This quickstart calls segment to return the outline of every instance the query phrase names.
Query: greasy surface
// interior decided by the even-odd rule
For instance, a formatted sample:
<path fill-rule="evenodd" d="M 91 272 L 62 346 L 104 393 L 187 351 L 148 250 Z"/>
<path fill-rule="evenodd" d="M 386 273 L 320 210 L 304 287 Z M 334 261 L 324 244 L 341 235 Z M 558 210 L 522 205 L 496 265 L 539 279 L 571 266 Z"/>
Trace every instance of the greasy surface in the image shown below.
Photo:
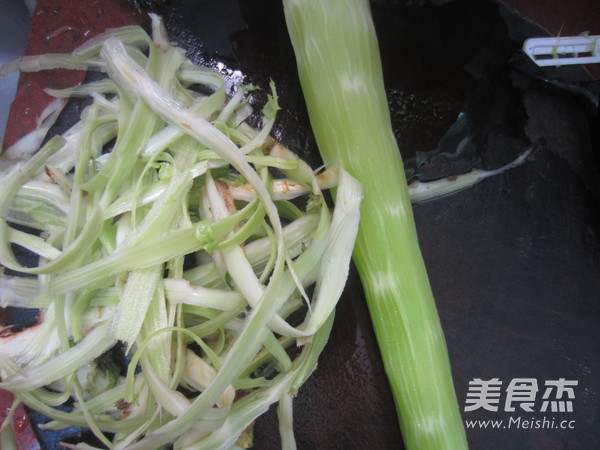
<path fill-rule="evenodd" d="M 394 127 L 409 169 L 424 178 L 458 173 L 472 167 L 495 168 L 515 158 L 529 144 L 537 145 L 533 155 L 524 165 L 452 197 L 414 207 L 421 244 L 447 338 L 460 408 L 464 409 L 469 380 L 499 378 L 507 385 L 514 378 L 534 378 L 539 382 L 561 378 L 578 381 L 572 413 L 546 414 L 550 418 L 575 420 L 575 429 L 469 429 L 467 433 L 472 449 L 599 449 L 597 432 L 599 410 L 600 266 L 600 214 L 597 164 L 600 152 L 598 110 L 591 100 L 600 91 L 578 67 L 538 71 L 517 54 L 523 38 L 545 32 L 492 1 L 418 2 L 392 0 L 372 2 L 380 37 Z M 400 433 L 359 284 L 354 275 L 337 313 L 332 337 L 318 367 L 295 401 L 295 428 L 300 449 L 401 449 Z M 270 76 L 277 83 L 283 108 L 275 135 L 319 165 L 309 128 L 278 3 L 274 0 L 177 0 L 164 13 L 171 38 L 187 48 L 192 59 L 214 65 L 221 60 L 232 76 L 237 69 L 248 76 L 246 80 L 265 86 Z M 459 154 L 435 147 L 460 111 L 465 112 L 467 143 Z M 256 424 L 256 449 L 278 449 L 276 416 L 273 409 Z M 503 412 L 502 402 L 498 412 L 476 411 L 462 413 L 468 420 L 507 420 L 520 414 Z M 94 3 L 105 11 L 133 14 L 120 0 L 104 0 Z M 524 418 L 542 419 L 543 413 L 521 413 Z M 116 26 L 105 17 L 99 26 Z M 38 41 L 50 31 L 36 31 Z M 67 1 L 52 3 L 77 8 Z M 22 119 L 12 119 L 17 131 Z"/>
<path fill-rule="evenodd" d="M 536 378 L 540 384 L 536 413 L 505 413 L 500 402 L 500 412 L 475 411 L 463 413 L 465 419 L 488 419 L 508 421 L 512 417 L 541 420 L 575 420 L 575 430 L 540 429 L 476 429 L 467 431 L 473 449 L 493 448 L 546 449 L 596 449 L 600 444 L 595 431 L 598 419 L 599 390 L 598 377 L 600 366 L 598 358 L 600 265 L 598 236 L 600 219 L 598 198 L 584 180 L 591 165 L 578 169 L 569 160 L 590 161 L 589 125 L 583 118 L 581 108 L 572 98 L 557 93 L 549 96 L 546 90 L 535 84 L 523 87 L 529 118 L 526 130 L 533 141 L 542 138 L 542 144 L 525 165 L 437 204 L 418 205 L 415 209 L 418 227 L 422 231 L 422 247 L 440 310 L 454 370 L 458 399 L 465 401 L 469 380 L 498 378 L 507 384 L 514 378 Z M 544 380 L 559 379 L 578 380 L 573 413 L 539 413 Z M 596 139 L 594 157 L 598 157 L 598 143 Z"/>

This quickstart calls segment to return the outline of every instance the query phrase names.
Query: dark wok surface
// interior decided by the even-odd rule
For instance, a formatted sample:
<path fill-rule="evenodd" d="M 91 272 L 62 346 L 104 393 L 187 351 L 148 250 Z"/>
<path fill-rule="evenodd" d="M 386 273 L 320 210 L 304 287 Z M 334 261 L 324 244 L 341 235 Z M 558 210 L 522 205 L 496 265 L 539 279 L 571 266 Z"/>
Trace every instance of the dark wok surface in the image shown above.
<path fill-rule="evenodd" d="M 503 421 L 496 430 L 478 423 L 466 430 L 472 449 L 597 449 L 600 445 L 596 431 L 599 413 L 600 263 L 600 216 L 598 162 L 600 149 L 599 86 L 580 68 L 537 70 L 518 52 L 524 37 L 545 35 L 544 31 L 493 1 L 457 0 L 440 6 L 431 2 L 389 1 L 373 1 L 373 13 L 378 30 L 394 128 L 404 157 L 408 177 L 426 180 L 461 173 L 475 167 L 489 170 L 504 165 L 533 144 L 533 153 L 524 164 L 458 194 L 415 206 L 414 210 L 422 249 L 446 335 L 460 408 L 466 421 L 490 420 Z M 299 449 L 401 449 L 401 436 L 358 279 L 354 273 L 338 309 L 332 337 L 316 372 L 301 390 L 295 403 L 295 426 Z M 171 38 L 187 49 L 195 61 L 241 71 L 248 81 L 264 86 L 271 77 L 277 83 L 282 110 L 275 135 L 318 166 L 319 160 L 298 86 L 293 57 L 278 2 L 269 0 L 178 0 L 161 10 Z M 469 381 L 497 379 L 502 383 L 497 411 L 465 410 Z M 571 412 L 541 411 L 546 381 L 562 379 L 577 382 Z M 536 380 L 538 387 L 532 412 L 524 411 L 516 401 L 514 413 L 506 409 L 507 389 L 514 379 Z M 255 449 L 278 448 L 276 414 L 271 410 L 255 426 Z M 457 151 L 456 140 L 442 138 L 462 111 L 464 145 Z M 40 432 L 40 439 L 54 449 L 57 436 Z"/>

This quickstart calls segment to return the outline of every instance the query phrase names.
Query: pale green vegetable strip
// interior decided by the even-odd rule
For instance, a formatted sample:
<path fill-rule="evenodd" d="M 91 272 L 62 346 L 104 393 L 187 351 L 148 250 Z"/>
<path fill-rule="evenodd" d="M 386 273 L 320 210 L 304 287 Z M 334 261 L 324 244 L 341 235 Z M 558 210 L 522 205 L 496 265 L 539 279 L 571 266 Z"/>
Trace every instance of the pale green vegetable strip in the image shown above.
<path fill-rule="evenodd" d="M 497 175 L 522 164 L 531 153 L 532 146 L 526 150 L 514 160 L 496 169 L 490 170 L 474 169 L 469 172 L 440 179 L 428 182 L 414 181 L 408 187 L 412 204 L 422 202 L 452 194 L 471 187 L 480 182 L 490 177 Z"/>
<path fill-rule="evenodd" d="M 63 109 L 66 103 L 64 100 L 56 99 L 49 104 L 40 114 L 37 119 L 35 129 L 22 137 L 10 147 L 5 150 L 0 149 L 3 161 L 0 161 L 0 170 L 1 170 L 20 159 L 24 159 L 28 157 L 38 149 L 44 140 L 51 126 L 53 125 Z"/>
<path fill-rule="evenodd" d="M 255 188 L 259 197 L 265 202 L 265 208 L 277 235 L 281 237 L 281 224 L 273 203 L 268 192 L 255 172 L 243 157 L 240 151 L 234 144 L 215 128 L 202 118 L 185 109 L 163 90 L 151 81 L 145 72 L 128 57 L 121 42 L 114 39 L 108 39 L 103 46 L 103 53 L 118 80 L 141 96 L 150 106 L 168 122 L 208 146 L 220 152 Z M 279 249 L 283 255 L 282 239 L 278 239 Z"/>
<path fill-rule="evenodd" d="M 24 277 L 14 277 L 1 274 L 0 277 L 0 307 L 5 307 L 9 306 L 18 307 L 39 307 L 37 306 L 30 306 L 34 299 L 38 296 L 40 288 L 38 280 L 34 278 Z"/>
<path fill-rule="evenodd" d="M 305 325 L 304 331 L 311 335 L 319 329 L 331 314 L 335 306 L 333 299 L 340 298 L 348 277 L 348 271 L 357 229 L 359 225 L 360 214 L 359 210 L 363 193 L 361 184 L 342 169 L 340 173 L 340 180 L 336 194 L 336 205 L 327 239 L 327 246 L 324 252 L 323 260 L 319 269 L 319 276 L 315 289 L 314 298 L 309 318 Z M 347 270 L 340 270 L 343 266 Z"/>
<path fill-rule="evenodd" d="M 65 412 L 51 407 L 41 401 L 34 395 L 36 391 L 26 391 L 15 394 L 16 396 L 29 406 L 47 416 L 65 424 L 83 427 L 88 426 L 83 416 Z M 96 421 L 101 425 L 103 430 L 113 432 L 121 432 L 126 431 L 133 427 L 137 426 L 145 420 L 145 416 L 130 418 L 119 420 L 115 420 L 104 417 Z"/>
<path fill-rule="evenodd" d="M 0 383 L 0 388 L 10 389 L 14 392 L 19 392 L 31 390 L 40 387 L 44 386 L 76 370 L 80 367 L 91 361 L 109 349 L 116 343 L 115 339 L 111 338 L 107 330 L 107 325 L 97 327 L 93 330 L 78 343 L 65 351 L 60 359 L 52 359 L 41 364 L 16 373 L 10 376 Z"/>
<path fill-rule="evenodd" d="M 55 97 L 60 98 L 76 97 L 80 96 L 85 97 L 89 96 L 91 92 L 102 93 L 116 93 L 117 89 L 116 85 L 111 81 L 106 79 L 64 89 L 45 89 L 45 92 Z"/>
<path fill-rule="evenodd" d="M 329 337 L 334 317 L 333 313 L 315 335 L 312 343 L 304 347 L 301 353 L 294 362 L 294 367 L 291 372 L 279 374 L 276 378 L 277 383 L 272 388 L 265 391 L 257 391 L 249 394 L 233 404 L 231 412 L 223 426 L 215 432 L 201 439 L 194 445 L 190 445 L 186 450 L 198 449 L 210 450 L 216 448 L 230 448 L 235 439 L 252 421 L 253 416 L 266 410 L 271 403 L 280 399 L 283 393 L 295 394 L 297 389 L 315 369 L 318 357 L 322 351 Z M 290 439 L 289 433 L 285 432 L 288 444 Z M 290 446 L 285 448 L 294 448 Z"/>
<path fill-rule="evenodd" d="M 193 229 L 175 231 L 163 239 L 154 239 L 133 248 L 125 248 L 94 262 L 73 270 L 62 273 L 52 280 L 49 288 L 52 293 L 64 293 L 70 290 L 90 286 L 118 273 L 140 268 L 164 262 L 180 254 L 185 254 L 202 249 L 204 244 L 197 240 Z"/>
<path fill-rule="evenodd" d="M 298 219 L 284 227 L 283 232 L 287 251 L 296 246 L 303 245 L 302 242 L 316 229 L 319 219 L 318 215 L 314 214 L 309 214 Z M 214 263 L 210 262 L 189 270 L 184 273 L 184 278 L 195 284 L 208 285 L 212 286 L 218 284 L 219 280 L 219 275 Z M 248 259 L 255 269 L 264 266 L 268 260 L 270 255 L 269 238 L 262 238 L 249 243 L 244 247 L 244 251 Z"/>
<path fill-rule="evenodd" d="M 20 403 L 17 399 L 14 399 L 11 406 L 6 415 L 0 428 L 0 448 L 7 450 L 18 450 L 15 439 L 13 421 L 15 412 Z"/>
<path fill-rule="evenodd" d="M 148 350 L 144 355 L 153 370 L 163 382 L 171 384 L 171 364 L 172 360 L 171 355 L 172 350 L 171 345 L 172 334 L 169 332 L 165 332 L 155 335 L 156 331 L 166 329 L 173 323 L 169 319 L 167 311 L 167 307 L 163 287 L 160 283 L 155 290 L 148 306 L 139 336 L 137 342 L 145 340 L 147 336 L 156 336 L 148 342 Z"/>
<path fill-rule="evenodd" d="M 418 243 L 401 157 L 392 132 L 376 35 L 367 0 L 283 0 L 287 25 L 295 52 L 303 91 L 319 149 L 326 163 L 337 163 L 363 183 L 365 196 L 361 212 L 362 220 L 353 257 L 360 274 L 385 367 L 394 396 L 405 444 L 410 449 L 466 449 L 466 438 L 454 390 L 448 355 L 437 311 Z"/>
<path fill-rule="evenodd" d="M 11 262 L 10 258 L 3 264 L 8 268 L 25 273 L 29 273 L 40 274 L 63 269 L 64 270 L 68 269 L 78 262 L 78 259 L 81 254 L 99 234 L 102 224 L 100 218 L 102 214 L 99 208 L 94 211 L 93 215 L 84 226 L 83 231 L 61 254 L 50 262 L 37 267 L 31 268 L 25 267 L 13 257 Z"/>
<path fill-rule="evenodd" d="M 245 303 L 244 298 L 240 293 L 234 290 L 223 290 L 207 288 L 200 286 L 192 286 L 187 280 L 181 279 L 165 279 L 163 282 L 168 300 L 175 303 L 184 303 L 193 305 L 209 307 L 215 309 L 225 311 L 239 311 Z"/>
<path fill-rule="evenodd" d="M 86 421 L 88 427 L 101 442 L 109 449 L 112 445 L 110 441 L 100 429 L 94 418 L 87 407 L 87 406 L 83 400 L 84 394 L 79 382 L 76 378 L 73 380 L 75 386 L 74 391 L 76 396 L 79 400 L 78 405 L 81 410 L 82 414 Z"/>
<path fill-rule="evenodd" d="M 296 446 L 293 429 L 293 395 L 289 392 L 284 392 L 280 397 L 278 406 L 279 426 L 279 430 L 281 438 L 281 448 L 290 450 L 296 448 Z"/>
<path fill-rule="evenodd" d="M 68 55 L 54 55 L 23 60 L 12 65 L 27 70 L 66 66 L 106 70 L 109 79 L 51 93 L 63 97 L 91 96 L 93 103 L 82 110 L 79 123 L 23 161 L 0 155 L 0 261 L 10 274 L 0 273 L 0 302 L 5 305 L 40 307 L 40 324 L 0 338 L 0 387 L 13 391 L 19 400 L 53 420 L 45 428 L 89 427 L 108 449 L 185 448 L 244 445 L 236 436 L 252 441 L 251 431 L 245 430 L 265 409 L 282 398 L 281 419 L 284 448 L 295 448 L 292 421 L 292 398 L 314 368 L 331 328 L 334 307 L 347 273 L 350 250 L 322 265 L 345 241 L 352 246 L 357 220 L 346 220 L 347 237 L 337 231 L 336 220 L 349 216 L 343 209 L 332 218 L 317 176 L 307 164 L 269 137 L 279 107 L 273 82 L 258 130 L 242 122 L 252 116 L 251 86 L 240 86 L 232 99 L 221 72 L 194 67 L 181 49 L 170 44 L 159 16 L 152 15 L 152 40 L 138 26 L 108 31 Z M 271 188 L 288 184 L 298 187 L 292 195 L 302 201 L 278 201 Z M 306 313 L 307 291 L 319 279 L 320 288 L 312 319 Z M 237 199 L 229 193 L 232 183 L 242 183 L 250 198 Z M 67 414 L 59 408 L 71 399 L 74 406 Z M 294 343 L 305 343 L 300 352 L 289 352 Z M 66 447 L 88 449 L 96 447 L 81 443 Z M 340 272 L 327 281 L 322 273 Z M 333 232 L 339 237 L 328 244 Z M 282 170 L 289 178 L 279 179 Z"/>
<path fill-rule="evenodd" d="M 39 181 L 30 181 L 21 186 L 16 200 L 18 201 L 20 197 L 33 200 L 37 199 L 39 203 L 46 203 L 54 208 L 58 212 L 68 214 L 69 210 L 69 201 L 67 193 L 56 185 L 52 185 L 48 183 Z"/>
<path fill-rule="evenodd" d="M 163 269 L 163 265 L 154 265 L 149 267 L 132 271 L 129 275 L 123 296 L 119 304 L 117 312 L 114 317 L 112 325 L 112 335 L 118 340 L 122 341 L 128 345 L 128 350 L 134 342 L 141 328 L 146 315 L 146 312 L 162 277 Z"/>
<path fill-rule="evenodd" d="M 250 263 L 239 245 L 234 245 L 220 250 L 224 264 L 236 287 L 244 296 L 251 307 L 256 307 L 264 294 L 265 287 L 261 285 Z M 215 184 L 211 177 L 208 177 L 206 187 L 208 205 L 217 220 L 225 220 L 228 216 L 227 206 L 219 194 Z M 296 331 L 277 315 L 270 320 L 269 327 L 274 331 L 285 335 Z"/>
<path fill-rule="evenodd" d="M 187 411 L 149 434 L 141 440 L 131 446 L 131 450 L 140 449 L 152 449 L 169 442 L 181 432 L 190 428 L 194 425 L 194 418 L 198 413 L 216 402 L 220 395 L 242 370 L 244 366 L 249 364 L 255 352 L 264 342 L 270 330 L 266 326 L 273 312 L 278 309 L 282 302 L 287 297 L 280 294 L 280 289 L 284 283 L 282 274 L 275 272 L 272 280 L 258 306 L 252 310 L 237 338 L 225 356 L 218 375 L 202 394 L 195 398 Z M 310 248 L 319 246 L 314 244 Z"/>
<path fill-rule="evenodd" d="M 60 256 L 61 252 L 41 238 L 37 236 L 14 229 L 10 229 L 10 240 L 11 242 L 31 251 L 36 254 L 48 259 L 53 260 Z"/>

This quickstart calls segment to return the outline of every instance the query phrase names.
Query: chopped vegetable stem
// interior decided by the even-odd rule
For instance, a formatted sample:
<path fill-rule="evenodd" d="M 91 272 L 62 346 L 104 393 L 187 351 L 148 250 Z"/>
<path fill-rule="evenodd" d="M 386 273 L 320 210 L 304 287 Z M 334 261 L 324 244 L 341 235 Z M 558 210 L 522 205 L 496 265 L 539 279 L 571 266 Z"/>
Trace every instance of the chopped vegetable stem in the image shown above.
<path fill-rule="evenodd" d="M 51 419 L 40 427 L 55 430 L 73 426 L 89 428 L 104 447 L 113 449 L 222 448 L 252 442 L 251 423 L 272 404 L 282 400 L 281 419 L 287 448 L 294 447 L 291 400 L 316 365 L 326 341 L 348 269 L 350 252 L 358 227 L 360 184 L 342 170 L 322 184 L 308 164 L 270 137 L 279 107 L 275 85 L 270 83 L 259 129 L 244 123 L 252 114 L 253 85 L 239 83 L 231 93 L 219 71 L 193 66 L 182 49 L 171 44 L 159 16 L 151 15 L 152 39 L 139 26 L 109 30 L 69 54 L 25 57 L 2 69 L 30 71 L 69 67 L 103 71 L 108 79 L 73 88 L 47 91 L 62 98 L 89 96 L 92 104 L 83 108 L 79 121 L 63 134 L 38 148 L 65 101 L 60 98 L 44 111 L 33 132 L 0 157 L 0 262 L 7 270 L 0 274 L 0 301 L 3 306 L 40 307 L 40 323 L 13 334 L 8 328 L 0 338 L 0 388 L 11 390 L 20 401 Z M 330 210 L 320 189 L 336 185 L 349 204 Z M 275 188 L 287 184 L 295 188 L 281 200 Z M 247 195 L 242 199 L 231 194 L 236 183 Z M 317 297 L 307 295 L 314 283 L 323 292 Z M 86 443 L 64 444 L 70 448 L 95 448 Z M 202 83 L 206 96 L 192 89 Z M 5 434 L 3 445 L 10 445 L 11 436 Z M 289 350 L 294 343 L 303 347 L 298 351 Z"/>

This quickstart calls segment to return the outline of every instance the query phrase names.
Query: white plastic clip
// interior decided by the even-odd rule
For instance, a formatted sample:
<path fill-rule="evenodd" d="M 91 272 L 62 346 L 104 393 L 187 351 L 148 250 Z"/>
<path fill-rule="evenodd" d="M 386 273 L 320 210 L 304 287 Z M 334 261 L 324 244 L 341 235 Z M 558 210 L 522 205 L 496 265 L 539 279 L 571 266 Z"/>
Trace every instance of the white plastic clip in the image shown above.
<path fill-rule="evenodd" d="M 574 37 L 529 38 L 525 41 L 523 47 L 524 52 L 539 66 L 554 66 L 582 64 L 600 63 L 600 36 L 578 36 Z"/>

